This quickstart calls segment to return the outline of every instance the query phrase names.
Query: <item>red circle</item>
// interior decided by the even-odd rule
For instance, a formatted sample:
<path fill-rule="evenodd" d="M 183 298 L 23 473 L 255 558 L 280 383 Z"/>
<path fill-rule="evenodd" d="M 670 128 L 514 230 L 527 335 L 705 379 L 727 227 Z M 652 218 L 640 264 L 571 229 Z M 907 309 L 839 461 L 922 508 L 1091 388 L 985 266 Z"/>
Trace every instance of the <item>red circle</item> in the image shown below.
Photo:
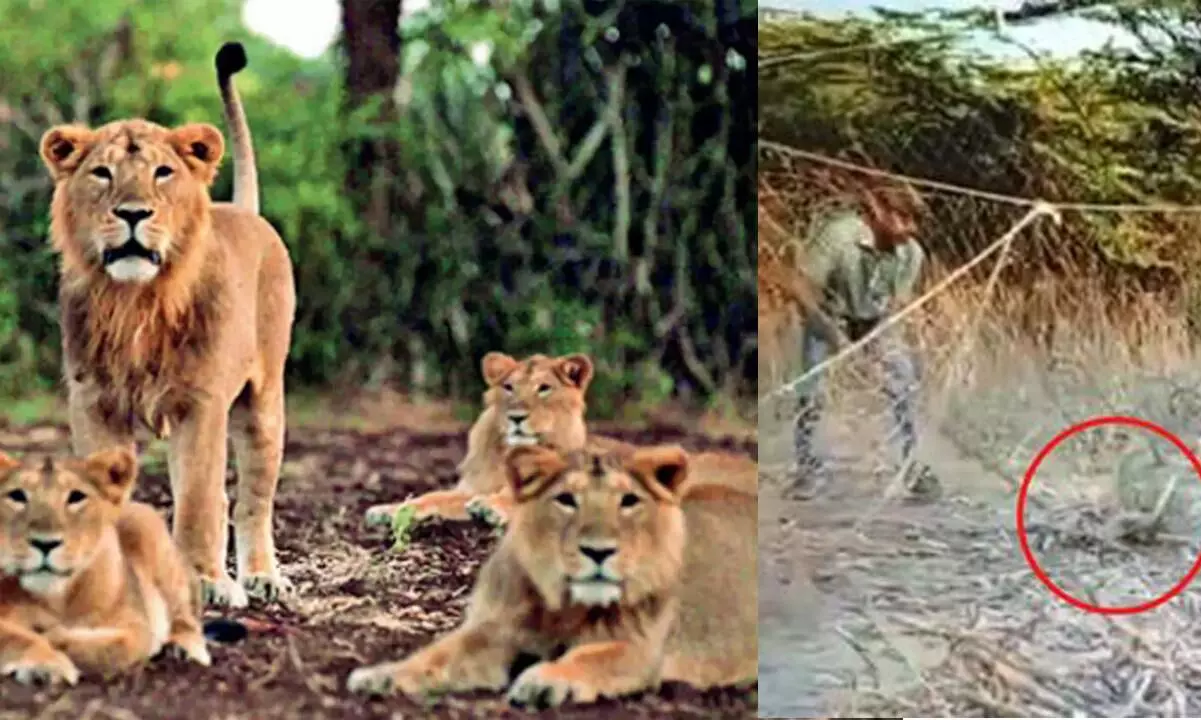
<path fill-rule="evenodd" d="M 1121 425 L 1132 426 L 1148 430 L 1172 442 L 1187 458 L 1201 480 L 1201 461 L 1178 437 L 1156 424 L 1139 418 L 1126 416 L 1100 416 L 1074 425 L 1062 431 L 1039 452 L 1027 470 L 1018 494 L 1017 505 L 1017 532 L 1022 552 L 1028 564 L 1038 579 L 1062 600 L 1087 612 L 1106 615 L 1129 615 L 1148 611 L 1166 603 L 1181 593 L 1201 571 L 1201 553 L 1185 576 L 1162 595 L 1134 606 L 1108 607 L 1092 604 L 1074 597 L 1056 585 L 1039 565 L 1029 546 L 1024 515 L 1030 485 L 1039 467 L 1045 459 L 1058 445 L 1071 436 L 1080 432 L 1104 425 Z"/>

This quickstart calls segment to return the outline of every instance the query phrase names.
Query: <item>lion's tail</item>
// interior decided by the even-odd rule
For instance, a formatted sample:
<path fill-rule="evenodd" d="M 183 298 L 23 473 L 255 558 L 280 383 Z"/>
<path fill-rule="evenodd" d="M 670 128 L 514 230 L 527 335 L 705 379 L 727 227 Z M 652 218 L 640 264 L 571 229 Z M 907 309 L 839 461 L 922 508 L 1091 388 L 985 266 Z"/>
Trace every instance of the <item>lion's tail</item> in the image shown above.
<path fill-rule="evenodd" d="M 224 44 L 216 54 L 215 61 L 218 82 L 223 102 L 227 125 L 232 139 L 234 164 L 233 204 L 257 214 L 259 213 L 259 193 L 256 164 L 250 131 L 242 104 L 232 77 L 247 66 L 246 52 L 240 42 L 230 42 Z"/>

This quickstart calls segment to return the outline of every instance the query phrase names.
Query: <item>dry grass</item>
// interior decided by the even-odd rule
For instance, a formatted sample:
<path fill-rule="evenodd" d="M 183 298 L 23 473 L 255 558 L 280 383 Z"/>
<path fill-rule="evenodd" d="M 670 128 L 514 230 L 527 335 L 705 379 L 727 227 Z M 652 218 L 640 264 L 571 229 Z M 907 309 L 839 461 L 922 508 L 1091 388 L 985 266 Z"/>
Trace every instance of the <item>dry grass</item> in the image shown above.
<path fill-rule="evenodd" d="M 1148 613 L 1117 617 L 1089 614 L 1058 599 L 1034 576 L 1020 552 L 1015 527 L 1016 488 L 1035 453 L 1063 428 L 1098 414 L 1130 414 L 1161 424 L 1195 447 L 1201 432 L 1201 418 L 1171 412 L 1174 392 L 1201 385 L 1183 311 L 1161 297 L 1130 295 L 1114 304 L 1114 289 L 1092 278 L 1004 287 L 989 298 L 981 297 L 987 262 L 978 276 L 936 298 L 905 325 L 924 367 L 924 457 L 941 475 L 947 494 L 934 506 L 909 505 L 889 497 L 894 478 L 881 420 L 888 412 L 877 391 L 880 376 L 868 358 L 855 358 L 830 374 L 832 412 L 824 433 L 835 455 L 839 475 L 826 493 L 810 503 L 782 504 L 762 546 L 761 584 L 768 601 L 800 573 L 811 575 L 821 597 L 785 620 L 814 627 L 792 647 L 764 638 L 761 715 L 832 713 L 841 716 L 1197 716 L 1201 708 L 1201 594 L 1190 587 L 1174 600 Z M 1198 530 L 1139 546 L 1108 538 L 1104 529 L 1118 511 L 1112 471 L 1145 435 L 1097 429 L 1061 445 L 1036 477 L 1026 518 L 1035 555 L 1054 582 L 1077 598 L 1109 606 L 1130 606 L 1159 595 L 1186 574 L 1201 550 Z M 789 459 L 791 400 L 774 398 L 760 407 L 761 461 L 769 497 L 779 489 L 778 473 Z M 800 372 L 796 331 L 778 340 L 773 359 L 787 370 L 761 384 L 761 396 Z M 817 671 L 790 665 L 800 653 L 823 658 Z M 791 682 L 788 691 L 780 693 L 772 685 Z M 932 282 L 947 270 L 934 267 Z"/>

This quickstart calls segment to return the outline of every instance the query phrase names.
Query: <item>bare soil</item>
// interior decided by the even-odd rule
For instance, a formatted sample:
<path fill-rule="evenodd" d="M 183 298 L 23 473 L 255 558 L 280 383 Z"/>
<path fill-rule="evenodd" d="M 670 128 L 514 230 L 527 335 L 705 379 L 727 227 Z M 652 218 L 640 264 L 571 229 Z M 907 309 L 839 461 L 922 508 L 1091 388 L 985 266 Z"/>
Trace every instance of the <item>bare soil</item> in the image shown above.
<path fill-rule="evenodd" d="M 401 697 L 373 701 L 350 695 L 344 690 L 347 674 L 359 665 L 400 658 L 458 624 L 480 563 L 496 542 L 492 529 L 477 525 L 430 522 L 416 527 L 406 548 L 394 551 L 385 531 L 365 528 L 361 518 L 368 506 L 451 485 L 456 463 L 465 451 L 465 427 L 422 432 L 411 428 L 368 431 L 290 428 L 278 498 L 276 536 L 282 568 L 299 591 L 289 604 L 227 615 L 241 619 L 251 631 L 245 641 L 211 645 L 214 667 L 206 669 L 160 659 L 127 676 L 108 681 L 86 680 L 73 689 L 32 690 L 5 682 L 0 691 L 0 720 L 39 718 L 380 718 L 409 716 L 456 718 L 523 716 L 498 697 L 479 694 L 444 698 L 438 705 L 421 706 Z M 758 689 L 701 691 L 675 684 L 632 698 L 545 712 L 542 716 L 570 718 L 635 717 L 755 717 Z M 634 430 L 598 425 L 594 430 L 638 443 L 677 442 L 690 449 L 731 449 L 758 457 L 755 440 L 698 436 L 677 425 L 657 425 Z M 66 451 L 68 434 L 61 424 L 0 428 L 0 447 L 9 452 Z M 143 475 L 135 497 L 169 512 L 170 498 L 165 466 L 152 450 L 144 454 Z"/>
<path fill-rule="evenodd" d="M 1061 429 L 1097 415 L 1134 415 L 1161 424 L 1192 445 L 1199 435 L 1195 412 L 1182 417 L 1168 409 L 1176 387 L 1198 387 L 1197 377 L 1151 378 L 1126 368 L 1103 367 L 1072 377 L 1041 371 L 1022 374 L 1014 361 L 998 379 L 953 390 L 942 418 L 928 411 L 919 456 L 933 467 L 944 483 L 944 497 L 930 504 L 910 504 L 888 493 L 893 477 L 882 420 L 887 408 L 858 392 L 845 392 L 824 426 L 824 441 L 834 454 L 834 480 L 818 497 L 802 503 L 785 497 L 783 472 L 791 456 L 791 431 L 776 413 L 762 413 L 760 530 L 761 716 L 1086 717 L 1195 716 L 1201 708 L 1201 593 L 1194 582 L 1170 602 L 1147 612 L 1117 616 L 1089 613 L 1058 598 L 1038 579 L 1023 557 L 1016 532 L 1016 490 L 1031 460 Z M 1184 576 L 1201 553 L 1201 523 L 1193 516 L 1191 532 L 1149 544 L 1106 541 L 1102 529 L 1115 512 L 1112 477 L 1130 442 L 1096 429 L 1060 445 L 1038 471 L 1024 516 L 1032 551 L 1049 579 L 1076 599 L 1105 607 L 1128 607 L 1156 598 Z"/>

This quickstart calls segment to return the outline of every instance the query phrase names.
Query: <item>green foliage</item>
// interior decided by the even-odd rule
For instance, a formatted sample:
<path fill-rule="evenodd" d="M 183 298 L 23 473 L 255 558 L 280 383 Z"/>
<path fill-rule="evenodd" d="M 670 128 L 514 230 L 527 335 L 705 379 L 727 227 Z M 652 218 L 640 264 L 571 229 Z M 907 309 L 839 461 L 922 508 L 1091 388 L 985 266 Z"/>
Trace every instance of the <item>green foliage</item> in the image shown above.
<path fill-rule="evenodd" d="M 1147 40 L 1133 51 L 1108 48 L 1066 61 L 1037 57 L 1020 63 L 988 56 L 962 41 L 966 29 L 984 27 L 985 18 L 973 13 L 882 14 L 879 18 L 830 21 L 806 16 L 761 27 L 761 58 L 779 57 L 800 51 L 814 53 L 804 62 L 778 63 L 759 76 L 763 137 L 892 171 L 1007 194 L 1058 201 L 1087 201 L 1103 203 L 1196 202 L 1201 170 L 1195 73 L 1199 33 L 1192 4 L 1168 2 L 1145 8 L 1099 9 L 1093 17 L 1117 24 Z M 1198 264 L 1197 221 L 1192 216 L 1144 213 L 1127 215 L 1069 214 L 1062 230 L 1037 232 L 1035 245 L 1024 245 L 1010 278 L 1029 280 L 1032 274 L 1088 268 L 1161 285 L 1166 273 L 1181 288 Z M 922 239 L 948 265 L 966 260 L 1002 234 L 1017 219 L 1011 208 L 984 201 L 972 202 L 968 214 L 962 198 L 930 194 L 932 213 Z M 888 44 L 902 37 L 925 37 L 923 42 Z M 765 166 L 767 177 L 782 166 L 770 160 Z"/>
<path fill-rule="evenodd" d="M 728 120 L 713 137 L 697 140 L 691 126 L 698 113 L 721 108 L 724 84 L 740 80 L 678 49 L 669 33 L 627 76 L 628 95 L 619 109 L 628 170 L 618 167 L 612 137 L 603 140 L 575 180 L 556 180 L 553 160 L 525 120 L 512 80 L 526 75 L 569 156 L 604 111 L 604 70 L 616 62 L 586 47 L 584 67 L 571 87 L 560 86 L 561 20 L 572 19 L 593 39 L 609 33 L 616 14 L 588 19 L 575 0 L 512 2 L 499 7 L 458 0 L 441 0 L 401 23 L 402 79 L 393 95 L 350 109 L 338 50 L 316 60 L 304 60 L 244 31 L 239 0 L 139 3 L 132 0 L 66 0 L 58 3 L 0 0 L 0 243 L 0 395 L 53 387 L 60 375 L 54 261 L 46 242 L 50 183 L 36 153 L 40 133 L 57 122 L 99 123 L 139 115 L 169 126 L 198 120 L 223 126 L 211 57 L 222 42 L 236 38 L 246 45 L 251 65 L 237 77 L 255 142 L 264 215 L 281 233 L 292 254 L 300 299 L 288 372 L 295 388 L 389 382 L 424 392 L 473 398 L 480 389 L 478 358 L 490 350 L 592 354 L 599 368 L 592 407 L 604 415 L 628 398 L 657 400 L 682 389 L 706 395 L 753 381 L 749 207 L 736 207 L 734 187 L 746 177 L 728 158 Z M 349 190 L 356 157 L 347 149 L 365 140 L 396 149 L 395 172 L 376 170 L 371 188 Z M 378 192 L 392 200 L 387 230 L 379 233 L 360 213 L 368 195 Z M 660 117 L 644 117 L 637 82 L 668 102 Z M 692 78 L 707 74 L 712 96 L 698 103 Z M 229 198 L 232 173 L 225 171 L 213 189 L 214 198 Z M 630 202 L 620 211 L 616 196 L 624 173 Z M 683 363 L 680 348 L 686 341 L 700 360 Z M 700 13 L 710 38 L 714 19 Z"/>

